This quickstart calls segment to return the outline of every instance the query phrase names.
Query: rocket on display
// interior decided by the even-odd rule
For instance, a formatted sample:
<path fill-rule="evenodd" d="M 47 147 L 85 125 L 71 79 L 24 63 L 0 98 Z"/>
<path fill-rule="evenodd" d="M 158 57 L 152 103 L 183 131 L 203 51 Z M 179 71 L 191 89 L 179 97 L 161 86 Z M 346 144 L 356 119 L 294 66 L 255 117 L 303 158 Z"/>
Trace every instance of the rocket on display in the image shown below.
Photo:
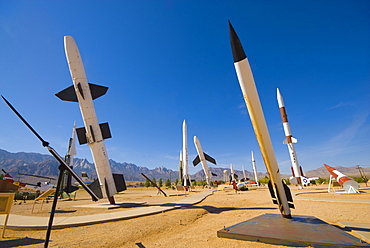
<path fill-rule="evenodd" d="M 358 188 L 359 190 L 359 185 L 356 181 L 340 172 L 334 168 L 326 164 L 324 164 L 324 165 L 328 171 L 336 180 L 343 188 L 347 193 L 359 193 Z"/>
<path fill-rule="evenodd" d="M 257 173 L 256 162 L 255 160 L 253 151 L 252 150 L 251 155 L 252 165 L 255 179 L 256 185 L 259 186 L 258 178 Z"/>
<path fill-rule="evenodd" d="M 238 37 L 230 22 L 229 23 L 230 37 L 233 56 L 234 60 L 234 64 L 239 82 L 247 107 L 253 127 L 264 161 L 268 173 L 270 177 L 269 188 L 274 203 L 278 204 L 280 212 L 284 218 L 291 218 L 291 214 L 290 207 L 294 209 L 293 201 L 290 190 L 282 180 L 270 137 L 265 119 L 260 101 L 249 63 Z"/>
<path fill-rule="evenodd" d="M 310 182 L 307 177 L 304 176 L 303 173 L 302 167 L 299 165 L 296 152 L 294 147 L 294 143 L 297 143 L 297 139 L 295 139 L 292 135 L 285 108 L 285 106 L 283 98 L 279 90 L 278 88 L 277 91 L 277 98 L 283 125 L 283 127 L 286 138 L 282 143 L 287 144 L 291 161 L 292 165 L 291 167 L 292 171 L 292 176 L 289 181 L 293 184 L 297 185 L 301 190 L 303 186 L 307 186 Z"/>
<path fill-rule="evenodd" d="M 187 133 L 187 127 L 186 122 L 184 119 L 182 129 L 183 141 L 182 160 L 182 180 L 183 186 L 188 187 L 192 186 L 191 185 L 191 181 L 188 169 L 188 152 Z"/>
<path fill-rule="evenodd" d="M 84 127 L 76 129 L 78 138 L 80 144 L 85 144 L 87 143 L 90 148 L 96 169 L 98 178 L 98 181 L 88 186 L 101 198 L 108 198 L 110 203 L 111 204 L 115 204 L 114 195 L 118 192 L 127 189 L 122 175 L 116 174 L 113 176 L 109 162 L 104 140 L 111 137 L 111 135 L 108 123 L 99 124 L 95 110 L 93 100 L 103 95 L 107 92 L 108 88 L 106 87 L 88 83 L 81 57 L 79 50 L 72 36 L 65 36 L 64 41 L 65 51 L 68 64 L 73 83 L 73 85 L 55 95 L 62 100 L 76 102 L 78 102 L 84 123 Z"/>
<path fill-rule="evenodd" d="M 203 152 L 201 145 L 198 138 L 195 135 L 194 137 L 194 143 L 198 154 L 196 157 L 193 161 L 193 165 L 195 166 L 201 162 L 208 186 L 211 186 L 211 176 L 214 175 L 210 172 L 206 161 L 208 161 L 216 165 L 216 163 L 215 159 Z"/>

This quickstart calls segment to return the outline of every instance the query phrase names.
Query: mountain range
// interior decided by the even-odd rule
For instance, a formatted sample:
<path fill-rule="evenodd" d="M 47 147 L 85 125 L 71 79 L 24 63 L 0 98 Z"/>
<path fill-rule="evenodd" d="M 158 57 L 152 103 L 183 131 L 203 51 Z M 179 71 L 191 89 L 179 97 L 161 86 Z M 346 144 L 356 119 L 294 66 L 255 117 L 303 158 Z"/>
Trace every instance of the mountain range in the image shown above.
<path fill-rule="evenodd" d="M 0 149 L 0 169 L 2 169 L 9 173 L 14 179 L 18 180 L 19 176 L 18 173 L 36 175 L 57 178 L 59 172 L 57 161 L 50 155 L 44 155 L 36 153 L 31 153 L 21 152 L 13 153 Z M 172 182 L 179 178 L 179 172 L 163 167 L 158 167 L 154 169 L 149 169 L 145 167 L 138 166 L 132 163 L 119 162 L 109 159 L 113 174 L 114 173 L 123 174 L 126 181 L 145 181 L 145 178 L 140 174 L 142 173 L 149 177 L 158 179 L 161 178 L 164 180 L 171 179 Z M 75 158 L 74 161 L 73 170 L 80 176 L 82 172 L 86 172 L 89 177 L 96 178 L 95 166 L 86 159 Z M 307 171 L 305 174 L 309 177 L 318 176 L 316 177 L 328 178 L 329 174 L 324 166 L 315 170 Z M 348 176 L 360 176 L 357 167 L 334 167 Z M 229 168 L 220 168 L 210 167 L 210 171 L 218 176 L 212 177 L 213 180 L 224 180 L 224 172 L 225 170 L 229 171 Z M 202 169 L 193 175 L 190 175 L 191 178 L 197 180 L 204 180 L 204 173 Z M 250 178 L 254 178 L 253 173 L 249 171 L 246 171 L 246 176 Z M 266 173 L 258 172 L 258 178 L 262 178 L 268 175 Z M 235 170 L 235 172 L 241 179 L 243 174 L 242 171 Z M 370 174 L 370 168 L 363 168 L 366 174 Z M 285 178 L 289 177 L 291 175 L 281 175 Z"/>

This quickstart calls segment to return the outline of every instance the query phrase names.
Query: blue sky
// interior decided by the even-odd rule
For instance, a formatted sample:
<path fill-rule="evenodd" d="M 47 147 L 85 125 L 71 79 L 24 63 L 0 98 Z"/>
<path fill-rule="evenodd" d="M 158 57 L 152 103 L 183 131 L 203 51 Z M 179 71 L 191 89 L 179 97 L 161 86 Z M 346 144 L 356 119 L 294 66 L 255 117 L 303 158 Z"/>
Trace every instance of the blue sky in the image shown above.
<path fill-rule="evenodd" d="M 231 162 L 237 171 L 243 166 L 251 172 L 250 152 L 254 151 L 259 172 L 266 172 L 236 75 L 230 46 L 227 20 L 231 21 L 242 43 L 250 62 L 280 169 L 282 173 L 290 173 L 290 161 L 287 146 L 282 144 L 284 137 L 276 96 L 276 88 L 280 89 L 284 100 L 293 136 L 299 140 L 295 147 L 299 162 L 305 171 L 321 167 L 324 163 L 334 166 L 370 166 L 370 45 L 370 1 L 363 1 L 148 1 L 0 1 L 0 94 L 6 97 L 28 121 L 61 155 L 65 155 L 74 120 L 79 128 L 83 124 L 78 104 L 60 101 L 54 94 L 72 84 L 64 52 L 63 35 L 72 35 L 80 49 L 88 81 L 109 87 L 108 94 L 94 101 L 99 122 L 109 122 L 113 138 L 106 141 L 109 158 L 119 162 L 127 162 L 150 168 L 162 166 L 178 170 L 179 152 L 182 148 L 182 121 L 186 119 L 188 127 L 189 161 L 196 156 L 193 135 L 198 137 L 205 152 L 215 158 L 221 167 L 228 167 Z M 48 154 L 39 141 L 10 110 L 4 103 L 0 103 L 0 148 L 12 152 L 26 151 Z M 77 146 L 77 157 L 93 161 L 88 146 Z M 190 169 L 190 174 L 200 170 L 200 166 Z"/>

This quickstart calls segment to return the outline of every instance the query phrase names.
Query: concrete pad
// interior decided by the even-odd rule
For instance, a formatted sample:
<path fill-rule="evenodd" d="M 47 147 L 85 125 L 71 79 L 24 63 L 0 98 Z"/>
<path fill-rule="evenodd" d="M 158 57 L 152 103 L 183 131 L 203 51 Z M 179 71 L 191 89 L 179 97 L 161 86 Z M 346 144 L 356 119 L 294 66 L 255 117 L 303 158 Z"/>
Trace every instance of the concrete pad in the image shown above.
<path fill-rule="evenodd" d="M 283 218 L 281 215 L 273 214 L 265 214 L 240 223 L 223 229 L 217 232 L 218 237 L 261 242 L 271 244 L 293 246 L 334 247 L 370 247 L 370 245 L 366 243 L 361 243 L 358 238 L 355 237 L 338 228 L 331 225 L 313 216 L 294 216 L 290 219 Z"/>
<path fill-rule="evenodd" d="M 354 233 L 363 240 L 369 243 L 370 243 L 370 223 L 364 223 L 346 222 L 339 222 L 338 224 L 347 230 L 349 230 Z"/>
<path fill-rule="evenodd" d="M 107 203 L 97 203 L 82 205 L 77 205 L 73 207 L 90 208 L 96 208 L 107 209 L 124 208 L 131 207 L 144 204 L 147 202 L 135 202 L 129 203 L 131 202 L 127 202 L 123 203 L 117 203 L 113 204 Z"/>

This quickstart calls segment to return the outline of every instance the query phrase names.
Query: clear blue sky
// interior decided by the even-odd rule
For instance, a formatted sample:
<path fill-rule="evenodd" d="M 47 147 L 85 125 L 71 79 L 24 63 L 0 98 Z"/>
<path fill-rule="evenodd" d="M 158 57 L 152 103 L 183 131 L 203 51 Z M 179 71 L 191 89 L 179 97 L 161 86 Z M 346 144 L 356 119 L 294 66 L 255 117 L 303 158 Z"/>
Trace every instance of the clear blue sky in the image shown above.
<path fill-rule="evenodd" d="M 65 155 L 74 120 L 79 127 L 83 124 L 78 104 L 60 101 L 54 94 L 72 84 L 64 52 L 63 35 L 72 35 L 80 50 L 89 82 L 110 87 L 107 94 L 95 101 L 99 122 L 109 122 L 113 138 L 106 141 L 109 158 L 119 162 L 127 162 L 150 168 L 163 166 L 178 170 L 179 152 L 182 148 L 182 123 L 185 118 L 188 126 L 189 160 L 193 160 L 196 154 L 193 139 L 194 134 L 199 138 L 204 151 L 216 159 L 220 167 L 228 167 L 231 162 L 238 171 L 243 166 L 251 172 L 250 152 L 254 151 L 259 172 L 266 172 L 234 69 L 227 20 L 231 21 L 240 38 L 250 62 L 281 172 L 290 174 L 290 161 L 287 146 L 282 144 L 284 137 L 276 96 L 276 88 L 280 89 L 284 99 L 293 135 L 299 142 L 295 145 L 299 162 L 305 171 L 321 167 L 325 163 L 334 166 L 370 166 L 370 1 L 323 1 L 319 0 L 301 1 L 59 1 L 16 1 L 0 1 L 0 94 L 6 97 L 30 123 L 61 155 Z M 0 148 L 12 152 L 24 151 L 48 154 L 39 141 L 10 110 L 5 104 L 0 102 Z M 92 161 L 89 146 L 77 146 L 77 157 Z M 190 169 L 190 174 L 200 170 L 200 166 Z"/>

